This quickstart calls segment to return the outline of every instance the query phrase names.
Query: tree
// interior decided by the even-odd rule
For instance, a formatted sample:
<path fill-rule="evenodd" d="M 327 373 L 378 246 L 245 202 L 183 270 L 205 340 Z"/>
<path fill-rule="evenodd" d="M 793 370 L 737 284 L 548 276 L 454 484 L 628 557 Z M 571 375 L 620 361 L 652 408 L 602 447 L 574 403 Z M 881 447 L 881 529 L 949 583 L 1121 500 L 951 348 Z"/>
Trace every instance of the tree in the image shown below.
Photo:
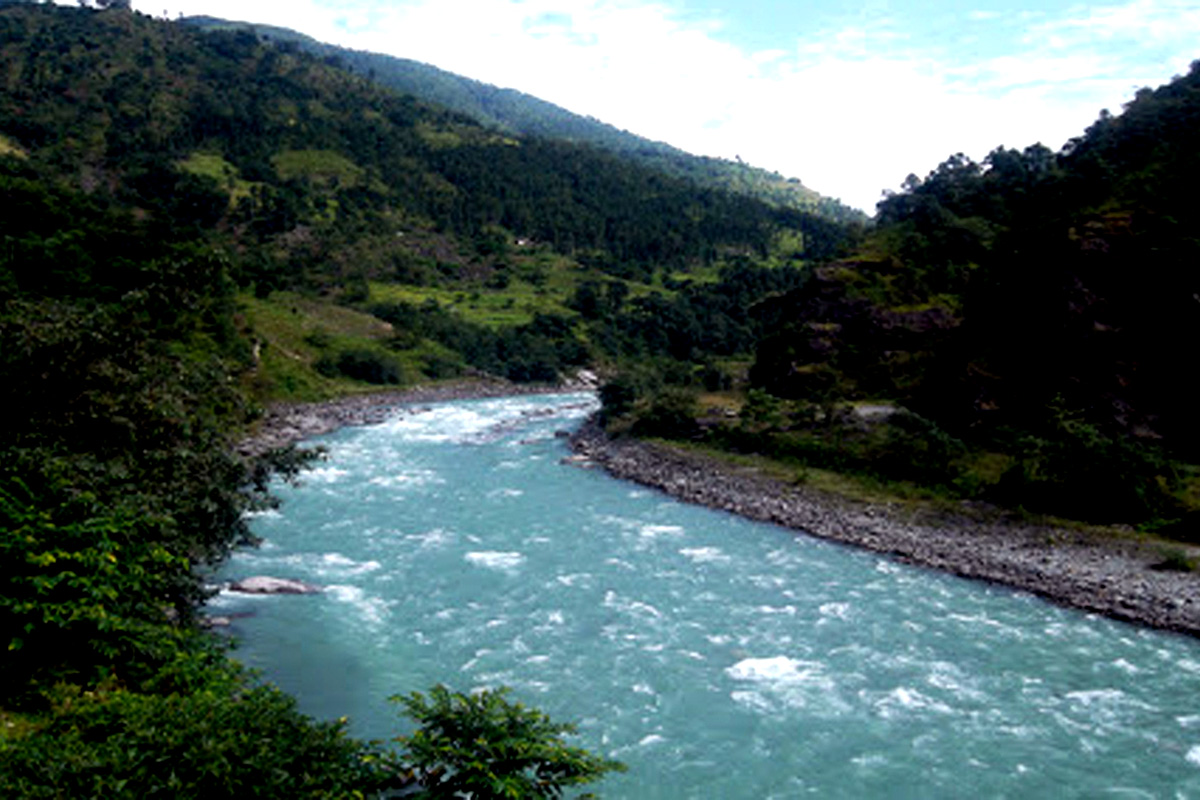
<path fill-rule="evenodd" d="M 595 781 L 610 771 L 625 771 L 625 764 L 593 755 L 586 750 L 566 745 L 561 736 L 576 732 L 573 725 L 552 722 L 545 713 L 506 699 L 509 689 L 487 690 L 474 694 L 456 693 L 439 684 L 431 690 L 428 699 L 421 693 L 393 697 L 421 727 L 411 735 L 396 739 L 407 748 L 410 762 L 429 798 L 455 798 L 469 796 L 478 800 L 490 798 L 560 798 L 565 788 Z"/>

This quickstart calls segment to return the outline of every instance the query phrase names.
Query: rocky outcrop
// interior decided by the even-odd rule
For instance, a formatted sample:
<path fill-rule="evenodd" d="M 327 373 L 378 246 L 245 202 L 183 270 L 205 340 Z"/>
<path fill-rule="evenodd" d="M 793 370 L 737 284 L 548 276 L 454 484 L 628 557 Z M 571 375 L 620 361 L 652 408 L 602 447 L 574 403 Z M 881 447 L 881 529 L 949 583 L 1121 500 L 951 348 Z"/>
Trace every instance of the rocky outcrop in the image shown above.
<path fill-rule="evenodd" d="M 998 511 L 965 506 L 956 514 L 853 502 L 774 479 L 696 453 L 631 439 L 610 439 L 592 419 L 571 438 L 575 452 L 602 466 L 615 476 L 657 488 L 677 498 L 888 555 L 902 561 L 1028 591 L 1055 602 L 1118 619 L 1200 636 L 1200 573 L 1162 570 L 1163 547 L 1127 534 L 1056 528 L 1003 517 Z"/>
<path fill-rule="evenodd" d="M 254 576 L 229 583 L 229 591 L 248 594 L 316 594 L 322 591 L 320 587 L 297 580 L 265 576 Z"/>

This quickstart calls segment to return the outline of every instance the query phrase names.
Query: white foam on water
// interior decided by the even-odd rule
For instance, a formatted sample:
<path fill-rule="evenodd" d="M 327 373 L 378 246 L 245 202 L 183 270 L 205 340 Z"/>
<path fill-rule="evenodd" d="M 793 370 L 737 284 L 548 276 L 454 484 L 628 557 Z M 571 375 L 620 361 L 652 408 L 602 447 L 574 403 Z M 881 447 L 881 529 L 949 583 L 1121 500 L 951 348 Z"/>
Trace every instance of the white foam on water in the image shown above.
<path fill-rule="evenodd" d="M 499 489 L 488 491 L 488 497 L 499 497 L 516 498 L 524 496 L 525 492 L 523 490 L 512 488 L 503 488 Z"/>
<path fill-rule="evenodd" d="M 731 699 L 736 703 L 752 710 L 764 713 L 771 714 L 775 713 L 777 709 L 774 704 L 769 701 L 761 693 L 754 691 L 738 690 L 730 693 Z"/>
<path fill-rule="evenodd" d="M 719 548 L 711 547 L 687 548 L 682 549 L 678 552 L 696 563 L 729 563 L 732 559 Z"/>
<path fill-rule="evenodd" d="M 382 566 L 379 561 L 371 560 L 360 562 L 345 556 L 337 552 L 323 554 L 320 558 L 320 565 L 314 570 L 317 574 L 323 577 L 331 576 L 346 577 L 358 576 L 379 570 Z"/>
<path fill-rule="evenodd" d="M 404 535 L 404 539 L 418 543 L 422 549 L 427 549 L 442 548 L 453 542 L 455 538 L 453 533 L 440 528 L 436 528 L 425 532 Z"/>
<path fill-rule="evenodd" d="M 1200 767 L 1200 745 L 1196 745 L 1189 749 L 1185 757 L 1187 762 L 1196 766 Z"/>
<path fill-rule="evenodd" d="M 976 687 L 970 677 L 955 665 L 945 662 L 935 662 L 927 681 L 930 686 L 950 693 L 957 698 L 974 702 L 987 702 L 987 694 Z"/>
<path fill-rule="evenodd" d="M 381 625 L 389 615 L 389 608 L 391 604 L 381 598 L 369 596 L 361 587 L 350 585 L 330 585 L 325 588 L 325 593 L 335 601 L 345 603 L 353 606 L 361 618 L 366 622 L 374 626 Z"/>
<path fill-rule="evenodd" d="M 662 618 L 662 613 L 654 606 L 646 602 L 622 597 L 612 590 L 608 590 L 605 595 L 604 606 L 639 616 L 656 618 Z"/>
<path fill-rule="evenodd" d="M 843 602 L 831 602 L 820 605 L 818 610 L 822 617 L 828 619 L 846 620 L 850 619 L 851 607 L 849 603 Z"/>
<path fill-rule="evenodd" d="M 795 616 L 797 612 L 796 606 L 788 605 L 779 607 L 766 605 L 757 606 L 755 610 L 762 614 L 769 615 L 778 615 Z"/>
<path fill-rule="evenodd" d="M 348 470 L 331 466 L 325 467 L 318 467 L 304 471 L 301 476 L 301 481 L 324 484 L 332 484 L 340 482 L 351 473 Z"/>
<path fill-rule="evenodd" d="M 281 519 L 283 515 L 280 510 L 273 508 L 266 508 L 264 509 L 250 510 L 243 512 L 243 518 L 247 520 L 268 519 Z"/>
<path fill-rule="evenodd" d="M 812 674 L 812 669 L 815 665 L 780 655 L 772 657 L 743 659 L 725 670 L 732 679 L 771 683 L 803 681 Z"/>
<path fill-rule="evenodd" d="M 954 713 L 953 709 L 946 704 L 933 699 L 914 688 L 901 686 L 896 688 L 889 692 L 875 703 L 876 708 L 883 717 L 888 718 L 902 715 L 906 712 L 915 711 L 930 711 L 942 714 L 950 714 Z"/>
<path fill-rule="evenodd" d="M 444 484 L 445 480 L 433 470 L 411 470 L 392 475 L 377 476 L 370 479 L 369 484 L 385 488 L 397 489 L 402 488 L 417 488 L 431 485 Z"/>
<path fill-rule="evenodd" d="M 516 552 L 482 551 L 473 551 L 465 554 L 464 559 L 472 564 L 490 569 L 509 572 L 514 571 L 524 562 L 525 557 L 522 553 Z"/>
<path fill-rule="evenodd" d="M 381 426 L 389 435 L 406 441 L 429 442 L 454 442 L 477 434 L 485 430 L 494 423 L 490 415 L 480 414 L 473 407 L 450 405 L 442 405 L 416 413 L 408 413 L 392 418 Z"/>
<path fill-rule="evenodd" d="M 1118 689 L 1099 689 L 1095 690 L 1080 690 L 1066 693 L 1066 697 L 1086 707 L 1107 706 L 1118 703 L 1125 698 L 1125 693 Z"/>
<path fill-rule="evenodd" d="M 837 681 L 826 672 L 824 665 L 818 662 L 800 660 L 781 655 L 772 657 L 744 659 L 725 669 L 725 673 L 734 680 L 756 685 L 753 691 L 741 689 L 730 693 L 734 700 L 755 710 L 769 710 L 775 713 L 780 706 L 792 709 L 806 709 L 805 713 L 817 716 L 833 716 L 846 713 L 847 705 L 838 695 Z"/>
<path fill-rule="evenodd" d="M 638 746 L 645 747 L 666 742 L 666 738 L 658 734 L 651 734 L 642 738 L 638 743 Z"/>
<path fill-rule="evenodd" d="M 684 535 L 684 530 L 682 526 L 674 525 L 650 524 L 640 525 L 639 535 L 647 539 L 656 539 L 662 537 L 677 537 Z"/>

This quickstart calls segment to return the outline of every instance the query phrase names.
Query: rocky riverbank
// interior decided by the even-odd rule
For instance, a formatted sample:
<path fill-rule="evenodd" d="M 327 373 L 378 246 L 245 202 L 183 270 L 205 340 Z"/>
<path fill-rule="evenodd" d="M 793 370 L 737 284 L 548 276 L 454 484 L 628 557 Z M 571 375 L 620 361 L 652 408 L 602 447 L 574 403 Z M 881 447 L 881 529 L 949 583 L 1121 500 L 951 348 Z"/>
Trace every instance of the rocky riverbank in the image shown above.
<path fill-rule="evenodd" d="M 1001 517 L 998 512 L 954 514 L 858 503 L 790 484 L 693 452 L 627 438 L 611 439 L 590 419 L 571 439 L 574 450 L 618 477 L 659 489 L 679 499 L 802 531 L 819 537 L 883 553 L 906 562 L 1024 590 L 1060 604 L 1143 625 L 1200 636 L 1200 573 L 1163 570 L 1164 546 L 1134 536 L 1049 527 Z"/>

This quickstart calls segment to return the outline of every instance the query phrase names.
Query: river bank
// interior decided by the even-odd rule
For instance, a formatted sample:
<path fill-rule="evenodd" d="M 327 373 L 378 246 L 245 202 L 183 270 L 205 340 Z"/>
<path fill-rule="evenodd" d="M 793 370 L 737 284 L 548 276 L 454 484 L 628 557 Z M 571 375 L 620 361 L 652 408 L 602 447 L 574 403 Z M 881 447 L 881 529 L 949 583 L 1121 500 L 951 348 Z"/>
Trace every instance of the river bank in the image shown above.
<path fill-rule="evenodd" d="M 1030 592 L 1056 603 L 1146 626 L 1200 636 L 1200 573 L 1160 569 L 1164 556 L 1163 545 L 1128 536 L 1054 527 L 1005 518 L 994 512 L 985 515 L 959 514 L 855 502 L 792 484 L 694 452 L 628 438 L 611 439 L 592 418 L 570 438 L 574 451 L 615 476 L 661 490 L 675 498 L 892 556 L 901 561 Z"/>
<path fill-rule="evenodd" d="M 679 499 L 888 555 L 905 562 L 1030 592 L 1056 603 L 1142 625 L 1200 637 L 1200 573 L 1160 569 L 1165 556 L 1163 545 L 1135 537 L 1051 526 L 1002 517 L 998 512 L 980 515 L 857 502 L 782 481 L 698 453 L 628 438 L 610 439 L 593 419 L 585 423 L 569 440 L 576 454 L 606 469 L 612 476 L 657 489 Z M 239 445 L 239 452 L 252 456 L 347 426 L 380 423 L 400 405 L 515 395 L 584 390 L 587 386 L 520 386 L 500 381 L 471 381 L 368 394 L 312 403 L 278 404 L 269 408 L 251 436 Z"/>

